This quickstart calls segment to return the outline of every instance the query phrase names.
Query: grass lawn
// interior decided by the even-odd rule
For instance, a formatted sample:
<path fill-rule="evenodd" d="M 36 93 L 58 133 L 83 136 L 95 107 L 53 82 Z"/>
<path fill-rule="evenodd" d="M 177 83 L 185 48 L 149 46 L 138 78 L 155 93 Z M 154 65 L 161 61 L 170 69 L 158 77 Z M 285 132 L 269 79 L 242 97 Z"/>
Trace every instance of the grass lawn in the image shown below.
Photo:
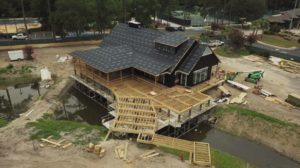
<path fill-rule="evenodd" d="M 6 86 L 14 85 L 20 83 L 31 83 L 36 82 L 40 80 L 40 76 L 31 74 L 34 68 L 36 67 L 30 66 L 15 67 L 11 64 L 10 63 L 7 67 L 1 68 L 0 69 L 0 87 L 8 87 Z"/>
<path fill-rule="evenodd" d="M 211 149 L 212 161 L 212 165 L 213 165 L 217 168 L 254 168 L 250 164 L 245 161 L 238 158 L 229 154 L 223 152 L 215 149 Z"/>
<path fill-rule="evenodd" d="M 104 127 L 95 125 L 89 125 L 89 124 L 72 121 L 60 120 L 55 120 L 48 117 L 42 117 L 44 118 L 38 120 L 35 122 L 28 123 L 27 127 L 29 128 L 33 128 L 33 130 L 30 137 L 32 139 L 39 139 L 47 137 L 51 135 L 52 135 L 54 139 L 58 139 L 60 138 L 62 133 L 67 134 L 73 137 L 74 139 L 73 143 L 78 144 L 83 144 L 85 143 L 83 139 L 84 137 L 89 136 L 91 137 L 90 141 L 95 142 L 99 141 L 104 139 L 107 132 L 107 131 Z"/>
<path fill-rule="evenodd" d="M 218 106 L 216 109 L 216 113 L 214 114 L 218 117 L 220 117 L 225 113 L 237 113 L 243 116 L 248 116 L 253 118 L 257 118 L 268 122 L 274 125 L 281 126 L 295 127 L 299 127 L 298 125 L 275 118 L 272 117 L 255 111 L 250 109 L 245 108 L 235 105 L 224 105 L 222 106 Z"/>
<path fill-rule="evenodd" d="M 287 40 L 279 36 L 275 35 L 263 35 L 263 38 L 259 39 L 261 41 L 265 43 L 280 47 L 288 48 L 293 47 L 300 47 L 300 43 L 296 42 L 298 41 L 291 39 L 293 40 Z"/>
<path fill-rule="evenodd" d="M 250 52 L 245 48 L 241 48 L 239 49 L 233 48 L 229 46 L 221 46 L 214 50 L 215 53 L 220 56 L 232 58 L 238 58 L 244 56 L 250 55 Z"/>
<path fill-rule="evenodd" d="M 6 126 L 8 123 L 5 119 L 0 118 L 0 128 Z"/>
<path fill-rule="evenodd" d="M 175 155 L 179 157 L 183 157 L 185 161 L 186 160 L 189 160 L 189 152 L 179 150 L 166 147 L 159 147 L 159 148 L 162 152 L 169 153 Z"/>

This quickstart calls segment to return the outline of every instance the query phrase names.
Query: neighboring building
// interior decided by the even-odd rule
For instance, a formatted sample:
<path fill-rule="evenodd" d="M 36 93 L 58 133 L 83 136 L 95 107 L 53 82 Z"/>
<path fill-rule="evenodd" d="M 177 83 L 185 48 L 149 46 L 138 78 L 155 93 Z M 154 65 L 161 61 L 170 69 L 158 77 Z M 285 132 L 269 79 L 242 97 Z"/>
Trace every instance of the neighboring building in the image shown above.
<path fill-rule="evenodd" d="M 209 47 L 199 44 L 197 41 L 189 39 L 181 34 L 177 33 L 162 32 L 150 29 L 142 28 L 140 26 L 123 24 L 118 24 L 112 31 L 102 42 L 99 48 L 83 51 L 77 51 L 70 54 L 79 59 L 100 72 L 104 76 L 109 76 L 110 80 L 117 78 L 121 72 L 124 76 L 129 73 L 157 82 L 170 87 L 178 84 L 186 87 L 190 87 L 211 79 L 212 67 L 219 64 L 219 60 Z"/>
<path fill-rule="evenodd" d="M 289 29 L 291 21 L 293 20 L 293 28 L 300 29 L 300 8 L 295 9 L 291 10 L 290 10 L 279 13 L 281 14 L 271 16 L 269 19 L 268 19 L 271 25 L 278 25 L 284 28 Z"/>

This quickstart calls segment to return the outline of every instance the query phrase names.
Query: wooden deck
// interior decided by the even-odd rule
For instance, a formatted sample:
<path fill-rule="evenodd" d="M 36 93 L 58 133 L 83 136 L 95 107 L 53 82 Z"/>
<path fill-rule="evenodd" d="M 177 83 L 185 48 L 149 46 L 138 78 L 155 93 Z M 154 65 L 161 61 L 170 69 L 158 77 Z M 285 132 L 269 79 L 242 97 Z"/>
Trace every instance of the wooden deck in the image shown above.
<path fill-rule="evenodd" d="M 195 89 L 193 88 L 190 90 L 185 88 L 181 86 L 175 86 L 171 88 L 165 86 L 160 84 L 154 84 L 153 82 L 140 78 L 136 76 L 128 76 L 109 81 L 104 78 L 97 75 L 90 69 L 86 67 L 84 63 L 80 63 L 76 62 L 75 65 L 76 72 L 79 72 L 83 75 L 106 87 L 108 89 L 113 92 L 116 97 L 140 97 L 152 99 L 155 107 L 160 108 L 165 108 L 170 110 L 178 114 L 181 114 L 189 111 L 191 108 L 199 106 L 206 103 L 211 100 L 211 97 L 202 93 L 199 88 Z"/>

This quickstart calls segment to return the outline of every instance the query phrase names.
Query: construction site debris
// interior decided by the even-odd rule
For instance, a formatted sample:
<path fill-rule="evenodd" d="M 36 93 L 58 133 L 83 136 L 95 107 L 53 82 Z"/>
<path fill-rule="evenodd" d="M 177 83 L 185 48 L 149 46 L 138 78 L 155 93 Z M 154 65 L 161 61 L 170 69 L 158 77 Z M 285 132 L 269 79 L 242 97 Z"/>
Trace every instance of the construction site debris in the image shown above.
<path fill-rule="evenodd" d="M 264 62 L 263 58 L 257 56 L 251 55 L 247 56 L 244 56 L 243 58 L 250 61 L 255 62 L 262 62 L 260 63 Z"/>
<path fill-rule="evenodd" d="M 65 149 L 71 146 L 72 144 L 73 143 L 69 142 L 65 144 L 62 144 L 68 140 L 64 139 L 61 139 L 57 141 L 53 140 L 52 138 L 53 136 L 51 135 L 46 138 L 42 138 L 41 141 L 43 142 L 38 146 L 43 147 L 45 146 L 45 144 L 48 144 L 52 147 L 56 148 L 57 147 L 62 147 L 60 148 Z M 45 143 L 44 145 L 43 143 Z"/>
<path fill-rule="evenodd" d="M 246 97 L 247 93 L 243 92 L 241 93 L 240 94 L 238 97 L 233 98 L 230 102 L 230 104 L 246 104 L 247 102 L 243 99 Z"/>
<path fill-rule="evenodd" d="M 86 150 L 87 151 L 95 154 L 101 158 L 103 157 L 106 151 L 102 146 L 101 144 L 96 144 L 96 145 L 92 143 L 89 143 Z"/>
<path fill-rule="evenodd" d="M 140 155 L 140 158 L 145 159 L 150 158 L 156 156 L 157 156 L 161 153 L 156 152 L 156 150 L 151 150 L 145 153 Z"/>
<path fill-rule="evenodd" d="M 228 80 L 226 81 L 230 84 L 232 85 L 230 86 L 233 86 L 242 90 L 246 91 L 250 89 L 251 88 L 247 86 L 234 81 Z"/>
<path fill-rule="evenodd" d="M 290 95 L 289 93 L 287 100 L 286 98 L 286 102 L 287 102 L 295 106 L 300 107 L 300 95 L 294 94 L 296 93 L 291 93 Z"/>
<path fill-rule="evenodd" d="M 222 96 L 229 97 L 227 96 L 231 96 L 230 91 L 228 90 L 223 86 L 219 86 L 218 89 L 221 90 L 222 94 Z"/>
<path fill-rule="evenodd" d="M 40 70 L 41 74 L 41 79 L 42 81 L 51 80 L 51 72 L 49 71 L 47 67 L 44 68 Z"/>
<path fill-rule="evenodd" d="M 300 74 L 300 63 L 299 63 L 292 61 L 279 58 L 274 57 L 270 57 L 270 59 L 269 59 L 273 65 L 277 66 L 285 71 L 292 73 L 295 73 Z"/>

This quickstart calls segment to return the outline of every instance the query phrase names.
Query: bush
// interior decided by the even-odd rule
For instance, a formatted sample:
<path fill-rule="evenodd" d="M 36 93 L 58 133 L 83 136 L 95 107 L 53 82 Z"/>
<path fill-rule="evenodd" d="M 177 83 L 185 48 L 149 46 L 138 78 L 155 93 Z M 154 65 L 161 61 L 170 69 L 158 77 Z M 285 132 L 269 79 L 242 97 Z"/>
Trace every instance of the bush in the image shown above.
<path fill-rule="evenodd" d="M 270 27 L 270 31 L 273 33 L 279 33 L 281 29 L 281 27 L 277 25 L 273 25 Z"/>
<path fill-rule="evenodd" d="M 216 23 L 211 23 L 211 28 L 214 32 L 215 31 L 219 29 L 219 25 Z"/>
<path fill-rule="evenodd" d="M 32 54 L 34 53 L 33 48 L 32 46 L 26 46 L 23 50 L 27 57 L 27 59 L 31 60 L 32 58 L 33 60 Z"/>
<path fill-rule="evenodd" d="M 300 37 L 298 40 L 298 43 L 300 43 Z"/>
<path fill-rule="evenodd" d="M 251 45 L 257 41 L 257 36 L 254 34 L 250 34 L 246 39 L 247 42 Z"/>
<path fill-rule="evenodd" d="M 233 30 L 233 31 L 229 33 L 229 38 L 232 43 L 235 47 L 240 48 L 243 46 L 244 46 L 245 40 L 244 35 L 241 31 L 237 30 Z"/>

